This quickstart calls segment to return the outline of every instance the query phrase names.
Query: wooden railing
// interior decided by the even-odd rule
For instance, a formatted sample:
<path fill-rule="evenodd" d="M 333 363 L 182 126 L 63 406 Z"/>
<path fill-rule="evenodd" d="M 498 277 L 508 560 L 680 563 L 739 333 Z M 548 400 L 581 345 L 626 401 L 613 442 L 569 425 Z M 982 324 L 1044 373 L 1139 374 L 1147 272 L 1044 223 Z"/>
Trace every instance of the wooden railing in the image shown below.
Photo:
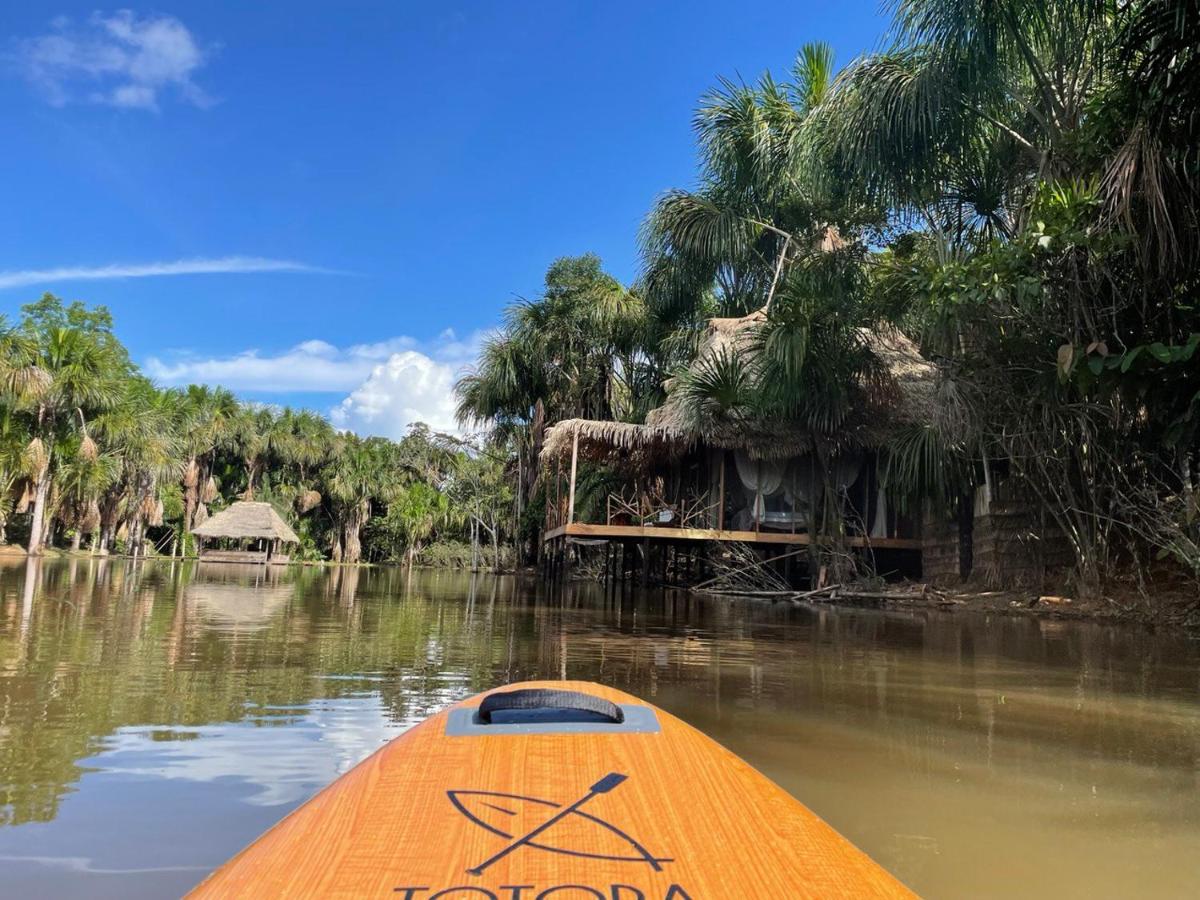
<path fill-rule="evenodd" d="M 547 500 L 545 514 L 544 529 L 547 531 L 567 523 L 568 509 L 567 498 L 563 497 L 557 500 L 553 499 Z"/>
<path fill-rule="evenodd" d="M 667 500 L 659 495 L 643 492 L 635 494 L 616 492 L 608 495 L 606 502 L 606 525 L 635 525 L 684 528 L 709 527 L 718 503 L 710 498 L 707 493 L 686 493 L 675 501 Z"/>

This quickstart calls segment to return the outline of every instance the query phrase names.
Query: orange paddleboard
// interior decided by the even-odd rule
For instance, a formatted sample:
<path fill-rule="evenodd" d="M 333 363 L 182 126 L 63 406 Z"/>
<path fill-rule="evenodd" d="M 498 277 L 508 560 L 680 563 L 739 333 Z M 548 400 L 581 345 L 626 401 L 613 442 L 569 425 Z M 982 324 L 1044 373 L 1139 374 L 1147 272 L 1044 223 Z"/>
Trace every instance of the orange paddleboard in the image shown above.
<path fill-rule="evenodd" d="M 533 682 L 496 689 L 433 716 L 383 747 L 286 818 L 204 881 L 190 896 L 201 898 L 387 897 L 402 900 L 740 900 L 747 898 L 912 897 L 906 888 L 822 820 L 736 756 L 675 717 L 622 692 L 590 683 Z"/>

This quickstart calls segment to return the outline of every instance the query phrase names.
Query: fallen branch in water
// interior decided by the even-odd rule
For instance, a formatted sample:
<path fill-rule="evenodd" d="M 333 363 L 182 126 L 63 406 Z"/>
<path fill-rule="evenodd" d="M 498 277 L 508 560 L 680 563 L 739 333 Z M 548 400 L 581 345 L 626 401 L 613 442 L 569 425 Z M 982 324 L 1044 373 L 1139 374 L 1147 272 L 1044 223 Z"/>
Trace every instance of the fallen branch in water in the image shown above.
<path fill-rule="evenodd" d="M 715 594 L 733 594 L 782 596 L 793 592 L 785 580 L 770 568 L 770 563 L 806 552 L 805 548 L 768 559 L 761 559 L 753 548 L 746 544 L 730 543 L 724 547 L 728 559 L 711 559 L 710 564 L 717 575 L 691 588 L 692 592 Z"/>
<path fill-rule="evenodd" d="M 926 596 L 922 593 L 907 591 L 885 592 L 848 590 L 838 592 L 837 599 L 890 600 L 915 599 L 922 599 Z"/>
<path fill-rule="evenodd" d="M 908 586 L 895 590 L 880 590 L 871 585 L 858 588 L 852 583 L 837 583 L 805 591 L 790 590 L 774 585 L 765 587 L 720 585 L 709 587 L 716 581 L 738 581 L 728 576 L 742 574 L 755 566 L 749 566 L 725 574 L 693 588 L 694 592 L 715 596 L 723 596 L 787 600 L 797 604 L 806 602 L 861 601 L 886 601 L 897 602 L 934 600 L 943 605 L 951 605 L 956 602 L 927 584 L 917 585 L 915 590 Z"/>
<path fill-rule="evenodd" d="M 797 602 L 818 597 L 823 594 L 829 594 L 843 585 L 836 584 L 809 591 L 781 590 L 727 589 L 706 589 L 699 592 L 714 596 L 736 596 L 764 598 L 768 597 L 785 599 Z"/>
<path fill-rule="evenodd" d="M 811 590 L 804 592 L 795 592 L 791 598 L 793 601 L 798 603 L 807 600 L 813 600 L 819 598 L 823 595 L 833 596 L 838 589 L 845 585 L 838 583 Z"/>
<path fill-rule="evenodd" d="M 781 597 L 789 599 L 793 599 L 797 592 L 789 590 L 777 590 L 771 591 L 749 590 L 745 589 L 741 590 L 706 589 L 697 592 L 708 595 L 715 596 L 734 596 L 757 597 Z"/>

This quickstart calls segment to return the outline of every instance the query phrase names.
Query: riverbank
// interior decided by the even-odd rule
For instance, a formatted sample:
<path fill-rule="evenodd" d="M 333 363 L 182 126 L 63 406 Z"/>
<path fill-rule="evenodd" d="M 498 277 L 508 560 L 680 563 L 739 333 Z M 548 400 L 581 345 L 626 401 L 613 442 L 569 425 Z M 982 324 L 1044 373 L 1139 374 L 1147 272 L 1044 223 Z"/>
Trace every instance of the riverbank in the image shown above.
<path fill-rule="evenodd" d="M 879 587 L 848 588 L 831 596 L 809 599 L 804 602 L 865 604 L 894 609 L 930 609 L 1049 619 L 1135 624 L 1155 630 L 1200 633 L 1200 598 L 1193 587 L 1175 584 L 1157 585 L 1144 591 L 1128 588 L 1107 591 L 1099 597 L 1079 597 L 1064 593 L 1050 593 L 1016 589 L 996 590 L 969 583 L 954 587 L 933 589 L 916 582 Z"/>
<path fill-rule="evenodd" d="M 202 562 L 198 556 L 185 556 L 151 555 L 135 557 L 122 553 L 96 554 L 86 549 L 74 550 L 43 547 L 37 557 L 46 560 L 133 560 L 163 562 Z M 408 569 L 408 564 L 401 562 L 362 562 L 350 563 L 327 560 L 308 560 L 294 559 L 282 564 L 270 564 L 277 568 L 285 568 L 289 566 L 300 566 L 318 568 L 361 568 Z M 518 570 L 506 566 L 497 570 L 489 565 L 472 569 L 468 559 L 464 564 L 452 559 L 433 562 L 419 562 L 410 567 L 420 570 L 433 570 L 463 572 L 474 572 L 478 574 L 505 575 L 517 574 Z M 0 560 L 29 559 L 29 554 L 22 545 L 0 545 Z M 212 562 L 212 566 L 226 563 Z M 249 565 L 258 565 L 262 563 L 245 563 Z"/>
<path fill-rule="evenodd" d="M 980 613 L 1047 619 L 1135 624 L 1155 630 L 1200 633 L 1200 595 L 1188 584 L 1158 584 L 1141 591 L 1128 587 L 1107 591 L 1100 597 L 1082 598 L 1067 592 L 1041 592 L 1020 589 L 994 590 L 983 584 L 969 582 L 949 588 L 931 586 L 922 582 L 886 583 L 867 582 L 829 587 L 819 592 L 800 591 L 785 597 L 747 591 L 715 594 L 695 593 L 713 598 L 757 598 L 767 602 L 791 602 L 815 605 L 861 606 L 893 609 Z M 538 577 L 534 568 L 496 570 L 442 562 L 416 564 L 413 568 L 419 571 Z M 343 563 L 326 560 L 294 560 L 286 565 L 325 569 L 409 569 L 402 563 Z M 132 560 L 125 554 L 95 555 L 86 550 L 74 551 L 45 547 L 40 557 L 47 560 Z M 28 559 L 27 550 L 17 545 L 0 545 L 0 559 Z M 200 562 L 199 558 L 152 556 L 142 560 L 165 562 Z"/>

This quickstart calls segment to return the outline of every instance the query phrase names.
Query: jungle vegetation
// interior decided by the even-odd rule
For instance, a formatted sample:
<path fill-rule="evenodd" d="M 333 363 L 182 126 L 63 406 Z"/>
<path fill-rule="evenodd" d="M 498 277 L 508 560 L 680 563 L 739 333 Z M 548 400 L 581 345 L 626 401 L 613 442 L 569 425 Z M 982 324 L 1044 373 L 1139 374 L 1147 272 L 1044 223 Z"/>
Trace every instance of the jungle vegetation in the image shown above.
<path fill-rule="evenodd" d="M 545 425 L 574 415 L 637 422 L 659 401 L 666 376 L 683 379 L 678 395 L 701 414 L 800 422 L 831 448 L 857 388 L 877 381 L 860 330 L 891 323 L 912 336 L 939 370 L 938 415 L 893 444 L 885 466 L 889 490 L 899 498 L 963 509 L 980 485 L 1002 470 L 1071 546 L 1078 589 L 1098 592 L 1118 577 L 1141 584 L 1156 572 L 1200 579 L 1200 504 L 1196 468 L 1200 432 L 1200 2 L 1188 0 L 890 0 L 892 25 L 879 50 L 837 68 L 829 46 L 807 44 L 786 77 L 718 81 L 694 113 L 700 166 L 693 186 L 666 191 L 652 204 L 641 233 L 642 267 L 633 286 L 618 285 L 592 257 L 560 259 L 548 272 L 544 296 L 516 304 L 459 389 L 461 419 L 490 426 L 494 440 L 517 451 L 523 538 L 536 532 L 534 461 Z M 698 372 L 685 370 L 707 317 L 741 315 L 766 307 L 768 314 L 753 361 L 729 358 Z M 597 485 L 613 473 L 587 473 Z"/>
<path fill-rule="evenodd" d="M 34 555 L 50 545 L 102 554 L 118 551 L 138 555 L 191 553 L 190 529 L 237 498 L 271 502 L 302 538 L 301 557 L 350 563 L 394 561 L 415 562 L 438 541 L 437 558 L 465 565 L 497 565 L 501 559 L 501 530 L 512 506 L 503 453 L 415 425 L 401 441 L 339 433 L 317 413 L 240 402 L 227 390 L 193 385 L 183 389 L 160 389 L 139 373 L 115 334 L 108 311 L 48 295 L 23 308 L 19 322 L 0 322 L 0 543 L 19 539 Z"/>

